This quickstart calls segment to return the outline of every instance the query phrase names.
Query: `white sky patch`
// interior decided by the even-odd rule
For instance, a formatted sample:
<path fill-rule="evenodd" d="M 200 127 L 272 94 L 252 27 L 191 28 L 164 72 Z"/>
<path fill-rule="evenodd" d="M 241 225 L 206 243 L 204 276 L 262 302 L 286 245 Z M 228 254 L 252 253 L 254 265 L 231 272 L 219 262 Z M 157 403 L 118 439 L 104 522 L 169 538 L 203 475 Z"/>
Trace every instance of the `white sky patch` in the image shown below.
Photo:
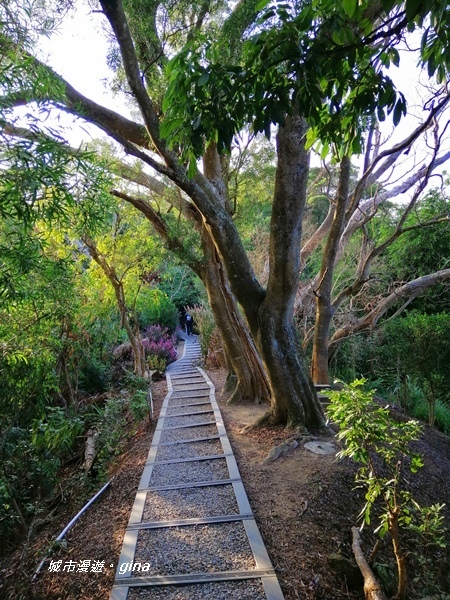
<path fill-rule="evenodd" d="M 108 45 L 105 29 L 109 27 L 105 17 L 99 12 L 92 11 L 84 0 L 78 0 L 75 8 L 67 15 L 59 29 L 50 39 L 43 39 L 37 50 L 39 57 L 50 65 L 82 94 L 104 106 L 130 118 L 130 109 L 123 95 L 115 94 L 105 86 L 105 79 L 111 79 L 112 75 L 106 64 Z M 400 51 L 400 67 L 391 66 L 388 73 L 400 91 L 404 92 L 408 105 L 408 114 L 395 129 L 390 116 L 380 125 L 385 149 L 406 138 L 429 114 L 423 110 L 424 100 L 429 94 L 427 88 L 430 82 L 425 71 L 421 73 L 417 65 L 419 55 L 403 47 Z M 52 110 L 46 122 L 48 126 L 61 129 L 61 133 L 74 147 L 106 135 L 98 128 L 57 110 Z M 423 140 L 406 153 L 391 175 L 393 181 L 397 181 L 423 163 L 432 153 Z M 418 34 L 408 42 L 417 48 L 421 42 Z M 450 148 L 450 135 L 444 142 L 445 149 Z M 430 185 L 440 185 L 441 182 L 433 178 Z M 354 157 L 355 164 L 362 165 L 362 159 Z M 439 171 L 445 170 L 445 164 Z"/>
<path fill-rule="evenodd" d="M 77 3 L 77 7 L 66 16 L 58 30 L 49 38 L 42 39 L 37 50 L 39 58 L 49 65 L 78 91 L 88 98 L 107 108 L 111 109 L 126 117 L 130 116 L 130 112 L 123 98 L 109 90 L 105 81 L 113 75 L 112 71 L 107 67 L 106 60 L 108 49 L 108 43 L 105 33 L 102 28 L 107 21 L 101 13 L 94 12 L 82 1 Z M 59 114 L 56 118 L 56 111 L 53 111 L 52 120 L 57 119 L 55 126 L 63 128 L 65 137 L 75 146 L 106 135 L 97 128 L 67 114 Z"/>

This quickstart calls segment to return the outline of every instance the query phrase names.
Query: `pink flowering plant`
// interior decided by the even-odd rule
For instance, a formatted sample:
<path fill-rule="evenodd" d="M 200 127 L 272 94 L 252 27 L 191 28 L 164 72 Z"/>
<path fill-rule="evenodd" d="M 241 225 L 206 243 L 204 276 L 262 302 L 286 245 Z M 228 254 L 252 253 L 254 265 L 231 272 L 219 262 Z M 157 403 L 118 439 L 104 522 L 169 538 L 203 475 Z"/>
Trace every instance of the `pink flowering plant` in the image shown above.
<path fill-rule="evenodd" d="M 168 364 L 176 360 L 177 355 L 176 348 L 176 335 L 170 332 L 169 329 L 160 325 L 150 325 L 143 333 L 142 344 L 146 354 L 147 360 L 151 369 L 163 372 Z"/>

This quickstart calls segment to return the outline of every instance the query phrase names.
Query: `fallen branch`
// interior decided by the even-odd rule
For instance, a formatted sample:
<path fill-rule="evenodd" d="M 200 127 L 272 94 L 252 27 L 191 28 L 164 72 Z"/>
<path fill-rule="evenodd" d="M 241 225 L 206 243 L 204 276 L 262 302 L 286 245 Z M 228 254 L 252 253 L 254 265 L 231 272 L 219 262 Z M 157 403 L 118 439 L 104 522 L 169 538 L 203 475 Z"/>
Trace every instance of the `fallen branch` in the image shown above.
<path fill-rule="evenodd" d="M 365 557 L 361 547 L 361 541 L 360 532 L 357 527 L 352 527 L 352 534 L 353 538 L 352 547 L 356 562 L 360 570 L 364 580 L 364 591 L 366 600 L 388 600 L 369 565 Z"/>

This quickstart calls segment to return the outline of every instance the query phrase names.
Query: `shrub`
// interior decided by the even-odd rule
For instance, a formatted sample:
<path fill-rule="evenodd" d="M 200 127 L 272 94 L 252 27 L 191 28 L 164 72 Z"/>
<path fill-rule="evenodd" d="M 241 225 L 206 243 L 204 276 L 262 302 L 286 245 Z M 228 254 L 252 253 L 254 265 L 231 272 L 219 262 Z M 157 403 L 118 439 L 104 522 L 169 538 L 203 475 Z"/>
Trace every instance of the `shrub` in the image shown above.
<path fill-rule="evenodd" d="M 205 364 L 208 357 L 208 353 L 211 345 L 212 339 L 216 330 L 216 326 L 211 309 L 206 304 L 194 307 L 186 307 L 186 311 L 192 314 L 195 324 L 199 330 L 200 338 L 199 340 L 203 358 Z"/>
<path fill-rule="evenodd" d="M 151 325 L 161 324 L 164 327 L 174 330 L 176 326 L 178 318 L 178 313 L 176 307 L 166 294 L 158 289 L 151 289 L 139 295 L 136 304 L 136 310 L 139 316 L 139 322 L 141 329 Z"/>
<path fill-rule="evenodd" d="M 166 365 L 176 360 L 177 355 L 176 348 L 176 336 L 170 333 L 168 328 L 158 325 L 154 325 L 147 328 L 143 335 L 142 343 L 150 368 L 161 372 L 165 371 Z"/>
<path fill-rule="evenodd" d="M 129 407 L 133 415 L 134 420 L 139 422 L 143 420 L 149 413 L 149 405 L 147 391 L 139 390 L 134 393 L 129 402 Z"/>
<path fill-rule="evenodd" d="M 375 377 L 381 375 L 389 381 L 391 386 L 400 387 L 408 376 L 412 378 L 422 391 L 428 405 L 428 418 L 430 426 L 434 424 L 436 417 L 436 408 L 439 401 L 445 403 L 448 398 L 447 373 L 450 360 L 450 315 L 445 312 L 438 314 L 429 315 L 412 312 L 405 317 L 388 322 L 384 328 L 378 333 L 378 343 L 373 364 Z"/>
<path fill-rule="evenodd" d="M 338 453 L 338 458 L 349 457 L 360 465 L 356 478 L 357 483 L 365 490 L 365 504 L 359 515 L 365 525 L 370 525 L 376 510 L 378 514 L 378 525 L 373 532 L 383 538 L 389 532 L 397 565 L 398 580 L 396 599 L 402 600 L 406 598 L 407 578 L 406 553 L 402 545 L 402 532 L 415 537 L 415 546 L 419 547 L 419 542 L 426 543 L 426 573 L 429 584 L 433 577 L 430 558 L 433 549 L 438 552 L 444 545 L 442 505 L 422 507 L 412 498 L 412 494 L 405 489 L 406 475 L 416 473 L 423 465 L 422 457 L 411 450 L 411 443 L 419 438 L 421 430 L 418 421 L 399 422 L 393 418 L 387 406 L 381 406 L 373 400 L 374 392 L 362 390 L 365 380 L 361 379 L 353 382 L 342 390 L 327 392 L 331 402 L 327 410 L 329 418 L 339 426 L 338 440 L 344 441 L 344 449 Z M 358 538 L 355 527 L 354 542 Z"/>
<path fill-rule="evenodd" d="M 109 387 L 111 382 L 111 366 L 102 362 L 93 356 L 87 356 L 81 363 L 79 377 L 79 390 L 89 394 L 93 394 L 106 391 Z"/>

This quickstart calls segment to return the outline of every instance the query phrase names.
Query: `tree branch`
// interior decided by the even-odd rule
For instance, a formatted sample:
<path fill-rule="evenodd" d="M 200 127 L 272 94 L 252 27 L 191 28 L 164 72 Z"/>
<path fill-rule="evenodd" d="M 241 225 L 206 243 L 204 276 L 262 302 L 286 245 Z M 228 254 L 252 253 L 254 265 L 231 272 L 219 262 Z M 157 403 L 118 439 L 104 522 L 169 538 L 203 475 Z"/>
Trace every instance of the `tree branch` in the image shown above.
<path fill-rule="evenodd" d="M 164 241 L 169 249 L 185 260 L 193 271 L 198 275 L 202 268 L 202 263 L 191 256 L 187 257 L 188 252 L 180 239 L 172 234 L 164 220 L 161 217 L 145 199 L 133 197 L 118 190 L 111 190 L 112 195 L 126 201 L 142 213 L 151 223 L 157 233 Z"/>
<path fill-rule="evenodd" d="M 358 332 L 369 329 L 373 329 L 390 308 L 394 306 L 399 302 L 411 297 L 415 298 L 423 294 L 430 288 L 438 284 L 445 283 L 450 280 L 450 269 L 444 269 L 431 274 L 420 277 L 400 286 L 386 297 L 373 309 L 368 314 L 361 318 L 340 328 L 335 332 L 330 340 L 330 347 L 339 343 L 346 338 Z M 405 303 L 403 309 L 407 304 Z"/>
<path fill-rule="evenodd" d="M 120 49 L 124 68 L 128 83 L 141 111 L 147 130 L 155 146 L 162 157 L 167 158 L 169 153 L 165 144 L 160 138 L 159 129 L 159 118 L 156 108 L 148 94 L 144 85 L 140 72 L 139 65 L 134 45 L 121 0 L 100 0 L 103 11 L 111 26 Z"/>

